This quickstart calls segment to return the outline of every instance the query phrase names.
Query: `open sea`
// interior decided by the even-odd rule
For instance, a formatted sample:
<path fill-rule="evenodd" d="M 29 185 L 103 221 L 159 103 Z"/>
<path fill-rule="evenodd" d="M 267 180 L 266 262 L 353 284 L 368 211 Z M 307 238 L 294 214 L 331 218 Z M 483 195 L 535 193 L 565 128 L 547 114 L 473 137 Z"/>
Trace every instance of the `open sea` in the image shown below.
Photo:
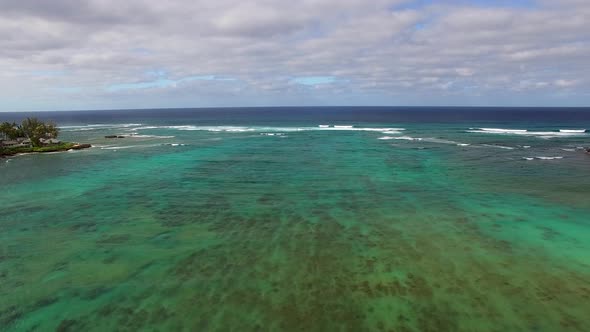
<path fill-rule="evenodd" d="M 590 331 L 590 157 L 582 148 L 590 146 L 590 109 L 526 108 L 307 108 L 172 109 L 117 111 L 17 113 L 0 113 L 0 121 L 20 121 L 25 115 L 54 120 L 61 128 L 61 140 L 93 144 L 91 149 L 59 153 L 22 155 L 0 160 L 0 331 L 472 331 Z M 106 139 L 105 135 L 122 135 L 126 138 Z"/>

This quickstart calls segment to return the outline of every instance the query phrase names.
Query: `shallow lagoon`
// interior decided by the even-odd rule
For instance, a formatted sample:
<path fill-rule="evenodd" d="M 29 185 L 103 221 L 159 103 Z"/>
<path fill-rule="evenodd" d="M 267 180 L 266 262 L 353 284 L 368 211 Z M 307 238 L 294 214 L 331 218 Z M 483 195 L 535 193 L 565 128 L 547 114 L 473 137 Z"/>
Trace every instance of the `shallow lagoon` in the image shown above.
<path fill-rule="evenodd" d="M 90 127 L 95 122 L 73 120 L 62 131 L 63 138 L 87 141 L 96 146 L 89 150 L 57 154 L 21 156 L 0 162 L 0 326 L 7 331 L 52 330 L 69 331 L 98 330 L 333 331 L 586 331 L 590 329 L 590 203 L 589 157 L 576 147 L 590 144 L 589 134 L 543 138 L 538 135 L 503 134 L 468 131 L 490 123 L 417 123 L 321 120 L 244 124 L 210 120 L 201 126 L 198 115 L 173 124 L 140 118 Z M 542 131 L 571 127 L 572 123 L 529 123 L 492 123 L 492 125 Z M 406 128 L 398 133 L 387 130 L 315 130 L 325 121 L 357 128 Z M 126 139 L 104 140 L 106 134 L 127 134 Z M 563 159 L 522 159 L 543 156 Z"/>

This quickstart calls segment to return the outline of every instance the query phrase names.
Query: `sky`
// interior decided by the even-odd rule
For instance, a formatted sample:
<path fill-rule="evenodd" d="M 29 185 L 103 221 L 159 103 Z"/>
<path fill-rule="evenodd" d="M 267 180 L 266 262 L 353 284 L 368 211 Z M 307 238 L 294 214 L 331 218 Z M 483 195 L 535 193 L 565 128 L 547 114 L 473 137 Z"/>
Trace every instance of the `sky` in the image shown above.
<path fill-rule="evenodd" d="M 445 1 L 423 0 L 214 0 L 85 0 L 0 0 L 0 111 L 34 111 L 181 107 L 298 106 L 360 105 L 423 106 L 451 105 L 464 106 L 590 106 L 590 0 L 449 0 Z"/>

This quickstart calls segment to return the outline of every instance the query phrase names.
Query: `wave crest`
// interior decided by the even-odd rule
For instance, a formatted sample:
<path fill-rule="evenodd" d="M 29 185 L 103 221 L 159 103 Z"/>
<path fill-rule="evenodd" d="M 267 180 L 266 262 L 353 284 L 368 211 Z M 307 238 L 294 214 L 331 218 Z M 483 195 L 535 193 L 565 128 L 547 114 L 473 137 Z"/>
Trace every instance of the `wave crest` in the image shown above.
<path fill-rule="evenodd" d="M 470 133 L 491 134 L 519 135 L 532 136 L 547 139 L 556 137 L 560 137 L 577 136 L 586 135 L 586 129 L 561 129 L 557 131 L 531 131 L 524 129 L 515 129 L 493 128 L 470 128 L 466 131 Z"/>

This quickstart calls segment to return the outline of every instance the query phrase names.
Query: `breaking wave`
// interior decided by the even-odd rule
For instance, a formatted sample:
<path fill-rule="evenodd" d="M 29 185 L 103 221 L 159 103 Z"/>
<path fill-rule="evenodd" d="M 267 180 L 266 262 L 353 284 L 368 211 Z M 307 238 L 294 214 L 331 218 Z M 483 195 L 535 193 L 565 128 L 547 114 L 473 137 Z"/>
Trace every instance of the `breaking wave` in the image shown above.
<path fill-rule="evenodd" d="M 132 145 L 112 146 L 106 146 L 100 147 L 102 151 L 103 150 L 116 150 L 124 149 L 145 148 L 150 148 L 167 145 L 168 146 L 174 146 L 183 145 L 185 144 L 170 143 L 167 143 L 163 144 L 150 144 Z M 178 145 L 173 145 L 176 144 Z"/>
<path fill-rule="evenodd" d="M 547 156 L 537 156 L 533 157 L 523 157 L 523 159 L 528 161 L 535 160 L 557 160 L 565 158 L 562 156 L 555 156 L 551 157 Z"/>
<path fill-rule="evenodd" d="M 125 129 L 137 127 L 141 126 L 143 124 L 133 123 L 126 123 L 122 124 L 95 124 L 79 125 L 63 126 L 59 126 L 59 129 L 66 132 L 86 131 L 95 130 L 100 130 L 121 129 Z"/>
<path fill-rule="evenodd" d="M 253 126 L 207 126 L 185 125 L 178 125 L 174 126 L 142 126 L 133 128 L 133 130 L 164 129 L 171 129 L 183 131 L 204 131 L 230 133 L 255 132 L 291 132 L 314 131 L 356 131 L 379 132 L 387 134 L 399 134 L 406 128 L 393 128 L 357 127 L 350 125 L 320 125 L 316 127 L 275 127 Z"/>
<path fill-rule="evenodd" d="M 176 137 L 174 136 L 163 136 L 153 135 L 149 135 L 135 134 L 133 133 L 129 135 L 122 135 L 128 138 L 153 138 L 168 139 Z"/>
<path fill-rule="evenodd" d="M 493 144 L 482 144 L 482 146 L 497 148 L 502 149 L 510 150 L 514 150 L 516 148 L 512 147 L 505 146 Z"/>
<path fill-rule="evenodd" d="M 421 141 L 424 139 L 422 138 L 418 138 L 407 136 L 402 136 L 398 137 L 394 137 L 393 139 L 400 140 L 417 141 Z"/>
<path fill-rule="evenodd" d="M 560 137 L 577 136 L 586 135 L 586 129 L 561 129 L 557 131 L 530 131 L 526 129 L 515 129 L 493 128 L 470 128 L 466 132 L 473 133 L 497 134 L 518 135 L 533 136 L 547 139 L 556 137 Z"/>
<path fill-rule="evenodd" d="M 560 129 L 559 132 L 566 133 L 585 133 L 586 131 L 586 129 Z"/>
<path fill-rule="evenodd" d="M 507 133 L 520 134 L 525 133 L 528 131 L 525 129 L 513 129 L 493 128 L 469 128 L 472 130 L 478 130 L 483 132 L 496 133 Z"/>
<path fill-rule="evenodd" d="M 426 138 L 416 137 L 406 136 L 402 136 L 394 137 L 386 136 L 378 139 L 392 139 L 399 140 L 416 141 L 433 143 L 440 144 L 446 144 L 460 146 L 469 146 L 472 144 L 465 143 L 449 140 L 437 138 Z"/>

